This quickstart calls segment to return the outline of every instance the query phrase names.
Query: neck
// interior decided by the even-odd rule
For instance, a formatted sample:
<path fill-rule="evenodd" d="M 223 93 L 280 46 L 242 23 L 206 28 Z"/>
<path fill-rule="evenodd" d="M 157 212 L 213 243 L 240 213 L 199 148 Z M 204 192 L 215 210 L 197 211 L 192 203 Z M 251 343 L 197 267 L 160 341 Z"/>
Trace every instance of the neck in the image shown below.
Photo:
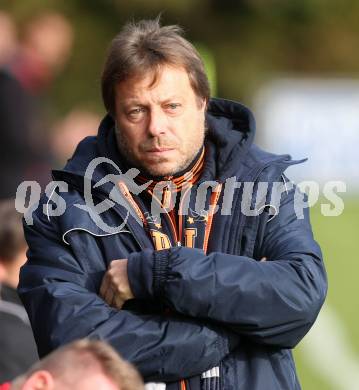
<path fill-rule="evenodd" d="M 6 278 L 5 277 L 4 283 L 13 288 L 16 289 L 19 281 L 19 272 L 17 269 L 17 272 L 13 272 L 9 271 Z"/>

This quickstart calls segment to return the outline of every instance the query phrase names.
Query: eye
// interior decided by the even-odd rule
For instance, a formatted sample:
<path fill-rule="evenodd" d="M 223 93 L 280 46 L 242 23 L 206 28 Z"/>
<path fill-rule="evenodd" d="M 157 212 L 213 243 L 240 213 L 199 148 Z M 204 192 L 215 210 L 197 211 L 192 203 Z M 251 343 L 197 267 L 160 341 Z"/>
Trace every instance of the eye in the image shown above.
<path fill-rule="evenodd" d="M 131 109 L 130 114 L 138 114 L 144 111 L 144 109 L 142 108 L 136 108 L 132 110 Z"/>
<path fill-rule="evenodd" d="M 138 118 L 141 114 L 145 112 L 145 108 L 143 107 L 136 107 L 136 108 L 129 110 L 128 115 L 129 117 L 134 119 Z"/>
<path fill-rule="evenodd" d="M 170 103 L 166 105 L 166 108 L 171 111 L 174 111 L 180 107 L 180 104 L 178 103 Z"/>

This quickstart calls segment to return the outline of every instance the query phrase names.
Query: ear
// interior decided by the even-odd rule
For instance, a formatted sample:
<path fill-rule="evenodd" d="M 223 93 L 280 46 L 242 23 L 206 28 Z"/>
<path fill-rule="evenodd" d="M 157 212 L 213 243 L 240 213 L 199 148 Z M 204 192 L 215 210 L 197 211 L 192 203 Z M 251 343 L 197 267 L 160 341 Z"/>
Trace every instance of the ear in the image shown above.
<path fill-rule="evenodd" d="M 50 372 L 43 370 L 42 370 L 34 372 L 30 377 L 26 379 L 24 385 L 23 385 L 21 390 L 52 390 L 54 387 L 54 381 L 53 377 Z"/>
<path fill-rule="evenodd" d="M 204 98 L 203 97 L 200 101 L 200 108 L 203 112 L 204 113 L 206 112 L 208 105 L 208 100 Z"/>

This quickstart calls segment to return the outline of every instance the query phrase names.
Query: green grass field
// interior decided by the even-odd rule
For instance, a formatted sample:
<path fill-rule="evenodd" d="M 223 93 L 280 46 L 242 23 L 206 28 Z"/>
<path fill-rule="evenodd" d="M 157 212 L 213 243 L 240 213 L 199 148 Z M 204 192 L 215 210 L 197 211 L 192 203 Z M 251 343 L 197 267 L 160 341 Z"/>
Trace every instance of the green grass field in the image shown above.
<path fill-rule="evenodd" d="M 343 326 L 342 330 L 345 331 L 345 336 L 356 360 L 359 365 L 359 262 L 358 250 L 359 244 L 359 199 L 347 198 L 345 202 L 345 207 L 342 215 L 335 217 L 324 217 L 321 213 L 318 204 L 311 209 L 311 218 L 315 237 L 321 246 L 327 271 L 329 283 L 329 289 L 326 303 L 335 313 Z M 300 344 L 295 350 L 298 374 L 300 378 L 303 390 L 340 390 L 338 384 L 334 384 L 327 374 L 313 365 L 307 349 Z M 340 379 L 341 372 L 334 373 L 338 368 L 338 362 L 345 361 L 342 350 L 337 348 L 337 353 L 330 353 L 336 356 L 330 356 L 330 370 Z M 340 389 L 353 390 L 359 389 L 359 382 L 353 388 L 343 384 Z M 323 354 L 328 353 L 327 345 L 321 345 Z M 331 334 L 333 338 L 337 337 L 336 341 L 342 339 L 336 334 Z"/>

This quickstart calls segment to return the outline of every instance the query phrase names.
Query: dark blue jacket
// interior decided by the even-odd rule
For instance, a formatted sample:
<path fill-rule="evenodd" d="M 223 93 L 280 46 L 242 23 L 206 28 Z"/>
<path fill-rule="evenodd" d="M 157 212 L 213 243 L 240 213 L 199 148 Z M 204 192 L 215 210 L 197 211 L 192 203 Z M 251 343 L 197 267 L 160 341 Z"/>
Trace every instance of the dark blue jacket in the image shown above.
<path fill-rule="evenodd" d="M 261 213 L 246 217 L 241 211 L 242 200 L 256 208 L 254 197 L 249 198 L 242 186 L 235 191 L 233 208 L 229 216 L 215 213 L 207 253 L 195 248 L 175 247 L 160 251 L 154 251 L 152 242 L 144 230 L 124 207 L 117 203 L 100 216 L 108 225 L 117 226 L 126 220 L 125 228 L 120 232 L 109 233 L 98 227 L 85 209 L 74 205 L 84 205 L 84 173 L 89 162 L 96 157 L 115 156 L 112 120 L 108 117 L 102 122 L 98 137 L 89 137 L 80 143 L 74 155 L 63 170 L 54 172 L 55 179 L 68 182 L 68 192 L 59 192 L 67 206 L 64 214 L 57 217 L 45 215 L 52 203 L 45 195 L 34 215 L 34 225 L 24 227 L 29 248 L 28 261 L 21 271 L 19 291 L 30 318 L 41 356 L 61 345 L 84 336 L 106 340 L 139 369 L 146 381 L 173 381 L 198 375 L 214 366 L 220 365 L 221 388 L 237 390 L 300 390 L 291 351 L 309 330 L 316 318 L 325 298 L 327 286 L 320 248 L 313 238 L 307 208 L 303 212 L 303 218 L 297 218 L 294 205 L 295 188 L 283 192 L 277 214 L 273 217 L 265 199 Z M 286 179 L 282 172 L 293 163 L 289 156 L 278 156 L 265 152 L 253 145 L 254 121 L 249 110 L 237 103 L 214 99 L 209 106 L 207 117 L 206 157 L 201 182 L 214 179 L 221 183 L 233 176 L 239 182 L 255 182 L 254 189 L 261 182 L 280 182 Z M 123 310 L 118 311 L 108 306 L 98 295 L 101 281 L 110 261 L 127 257 L 129 281 L 136 299 L 127 302 Z M 106 201 L 115 184 L 108 182 L 93 189 L 92 195 L 97 202 Z M 100 164 L 93 175 L 94 184 L 113 171 L 109 164 Z M 163 307 L 171 307 L 171 314 L 163 314 Z M 258 261 L 265 256 L 267 261 Z"/>

